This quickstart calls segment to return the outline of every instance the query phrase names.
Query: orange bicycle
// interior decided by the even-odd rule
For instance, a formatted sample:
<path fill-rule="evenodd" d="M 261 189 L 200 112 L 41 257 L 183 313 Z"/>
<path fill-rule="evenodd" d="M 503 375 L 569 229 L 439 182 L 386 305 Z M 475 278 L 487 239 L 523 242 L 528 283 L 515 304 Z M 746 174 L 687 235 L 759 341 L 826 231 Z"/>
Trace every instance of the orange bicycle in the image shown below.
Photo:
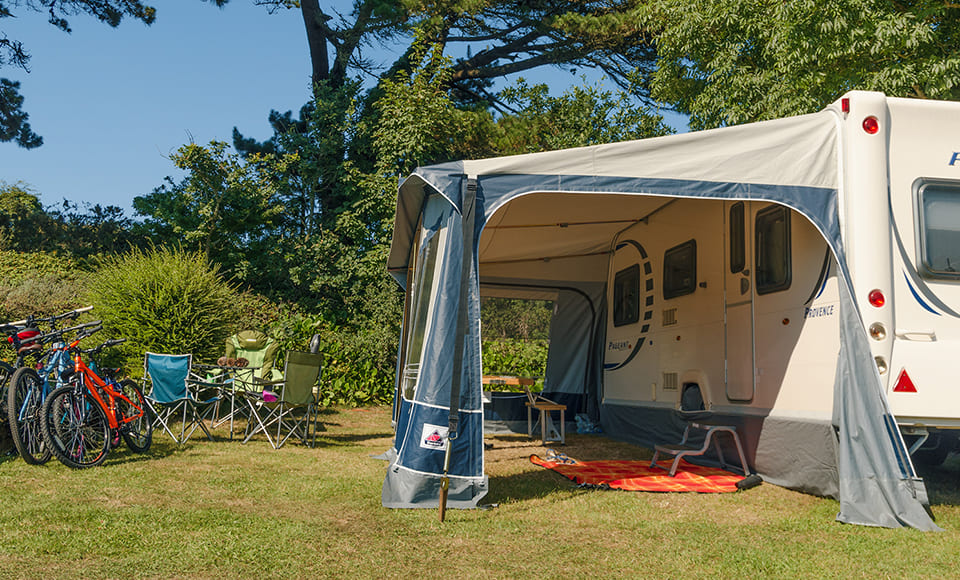
<path fill-rule="evenodd" d="M 118 381 L 106 371 L 104 379 L 83 362 L 82 354 L 96 355 L 104 348 L 123 343 L 123 339 L 107 341 L 93 349 L 83 350 L 78 346 L 81 339 L 99 329 L 93 329 L 73 341 L 66 349 L 73 355 L 74 369 L 65 373 L 69 384 L 52 391 L 45 401 L 41 413 L 41 427 L 47 447 L 63 464 L 76 469 L 96 466 L 104 461 L 111 448 L 117 446 L 121 437 L 132 451 L 143 453 L 148 450 L 152 441 L 152 422 L 147 414 L 144 396 L 136 383 L 128 379 Z"/>

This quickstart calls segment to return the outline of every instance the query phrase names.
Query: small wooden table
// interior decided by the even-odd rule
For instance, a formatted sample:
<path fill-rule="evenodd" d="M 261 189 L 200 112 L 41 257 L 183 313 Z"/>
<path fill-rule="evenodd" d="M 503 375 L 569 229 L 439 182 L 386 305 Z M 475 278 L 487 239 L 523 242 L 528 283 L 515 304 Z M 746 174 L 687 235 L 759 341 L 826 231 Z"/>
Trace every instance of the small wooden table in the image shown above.
<path fill-rule="evenodd" d="M 565 417 L 566 405 L 560 404 L 550 400 L 538 394 L 536 396 L 530 391 L 529 386 L 524 385 L 523 388 L 527 396 L 528 400 L 525 404 L 527 408 L 528 424 L 528 436 L 532 437 L 532 410 L 536 409 L 540 412 L 541 438 L 544 443 L 552 441 L 558 441 L 561 445 L 565 443 Z M 560 411 L 560 426 L 558 434 L 559 438 L 548 437 L 548 431 L 547 424 L 552 422 L 550 413 L 554 411 Z"/>

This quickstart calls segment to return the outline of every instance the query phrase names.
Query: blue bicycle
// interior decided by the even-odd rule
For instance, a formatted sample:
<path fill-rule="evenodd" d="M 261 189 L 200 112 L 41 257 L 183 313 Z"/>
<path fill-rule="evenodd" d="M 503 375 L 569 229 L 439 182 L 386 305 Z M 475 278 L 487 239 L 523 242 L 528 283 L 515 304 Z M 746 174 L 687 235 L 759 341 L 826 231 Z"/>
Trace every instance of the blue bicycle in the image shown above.
<path fill-rule="evenodd" d="M 63 385 L 65 373 L 73 369 L 73 362 L 63 338 L 66 333 L 77 332 L 87 328 L 98 326 L 101 322 L 97 321 L 51 332 L 35 337 L 36 344 L 49 345 L 45 352 L 39 355 L 37 366 L 39 371 L 32 367 L 26 366 L 16 369 L 10 378 L 7 394 L 7 409 L 11 434 L 15 446 L 26 463 L 37 465 L 44 464 L 50 459 L 51 453 L 44 441 L 41 429 L 40 414 L 44 399 L 56 388 Z"/>

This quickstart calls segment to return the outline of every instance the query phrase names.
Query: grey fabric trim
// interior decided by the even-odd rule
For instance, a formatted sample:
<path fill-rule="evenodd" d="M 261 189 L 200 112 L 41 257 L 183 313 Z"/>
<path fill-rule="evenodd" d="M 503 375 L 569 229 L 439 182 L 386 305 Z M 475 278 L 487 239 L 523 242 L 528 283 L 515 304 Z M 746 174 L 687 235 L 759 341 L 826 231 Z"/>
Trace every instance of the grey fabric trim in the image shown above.
<path fill-rule="evenodd" d="M 839 446 L 840 498 L 841 508 L 837 521 L 890 528 L 908 526 L 925 531 L 941 531 L 924 508 L 927 495 L 922 481 L 916 476 L 906 448 L 881 388 L 881 381 L 869 347 L 867 336 L 849 288 L 847 271 L 841 266 L 840 287 L 841 345 L 835 383 L 835 417 L 838 424 Z"/>
<path fill-rule="evenodd" d="M 437 508 L 439 503 L 441 475 L 414 472 L 400 467 L 395 464 L 389 465 L 382 490 L 382 506 L 390 508 Z M 488 478 L 485 474 L 482 478 L 450 477 L 447 507 L 454 509 L 469 509 L 476 508 L 479 502 L 488 492 L 489 484 Z"/>

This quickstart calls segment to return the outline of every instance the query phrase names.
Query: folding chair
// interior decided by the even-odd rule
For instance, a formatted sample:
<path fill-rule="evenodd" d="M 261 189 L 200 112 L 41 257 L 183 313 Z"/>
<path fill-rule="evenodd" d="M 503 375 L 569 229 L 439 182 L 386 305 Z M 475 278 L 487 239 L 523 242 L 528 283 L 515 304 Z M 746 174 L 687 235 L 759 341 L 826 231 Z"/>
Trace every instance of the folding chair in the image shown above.
<path fill-rule="evenodd" d="M 246 378 L 247 382 L 262 381 L 282 381 L 283 375 L 274 367 L 279 348 L 279 344 L 263 332 L 255 330 L 244 330 L 228 338 L 225 344 L 225 358 L 243 358 L 247 360 L 249 366 L 257 369 L 251 376 Z"/>
<path fill-rule="evenodd" d="M 264 433 L 273 448 L 278 450 L 291 436 L 295 436 L 305 444 L 312 446 L 315 442 L 317 424 L 316 400 L 314 388 L 320 377 L 323 359 L 323 354 L 294 351 L 288 351 L 286 358 L 283 381 L 266 383 L 264 392 L 247 392 L 245 397 L 250 408 L 250 416 L 245 443 L 258 433 Z M 313 425 L 313 440 L 308 442 L 310 438 L 311 421 Z"/>
<path fill-rule="evenodd" d="M 199 409 L 212 404 L 216 401 L 215 397 L 199 401 L 192 387 L 207 386 L 204 382 L 195 379 L 191 374 L 192 354 L 172 355 L 147 352 L 144 360 L 145 380 L 149 380 L 149 388 L 144 384 L 145 399 L 148 407 L 154 416 L 154 428 L 161 427 L 179 445 L 183 445 L 198 427 L 212 440 L 210 433 L 204 424 Z M 177 420 L 181 422 L 179 435 L 174 431 Z"/>
<path fill-rule="evenodd" d="M 728 434 L 732 439 L 738 453 L 740 462 L 740 469 L 745 476 L 749 474 L 749 469 L 740 439 L 734 426 L 711 423 L 713 413 L 699 385 L 691 383 L 683 386 L 676 411 L 678 417 L 687 422 L 681 441 L 677 444 L 656 444 L 650 467 L 669 468 L 656 464 L 661 453 L 675 457 L 669 469 L 669 476 L 674 477 L 682 457 L 704 455 L 710 448 L 712 441 L 722 469 L 726 470 L 727 466 L 721 446 L 715 435 L 722 433 Z M 689 439 L 694 430 L 703 432 L 703 441 L 701 445 L 693 444 Z"/>

